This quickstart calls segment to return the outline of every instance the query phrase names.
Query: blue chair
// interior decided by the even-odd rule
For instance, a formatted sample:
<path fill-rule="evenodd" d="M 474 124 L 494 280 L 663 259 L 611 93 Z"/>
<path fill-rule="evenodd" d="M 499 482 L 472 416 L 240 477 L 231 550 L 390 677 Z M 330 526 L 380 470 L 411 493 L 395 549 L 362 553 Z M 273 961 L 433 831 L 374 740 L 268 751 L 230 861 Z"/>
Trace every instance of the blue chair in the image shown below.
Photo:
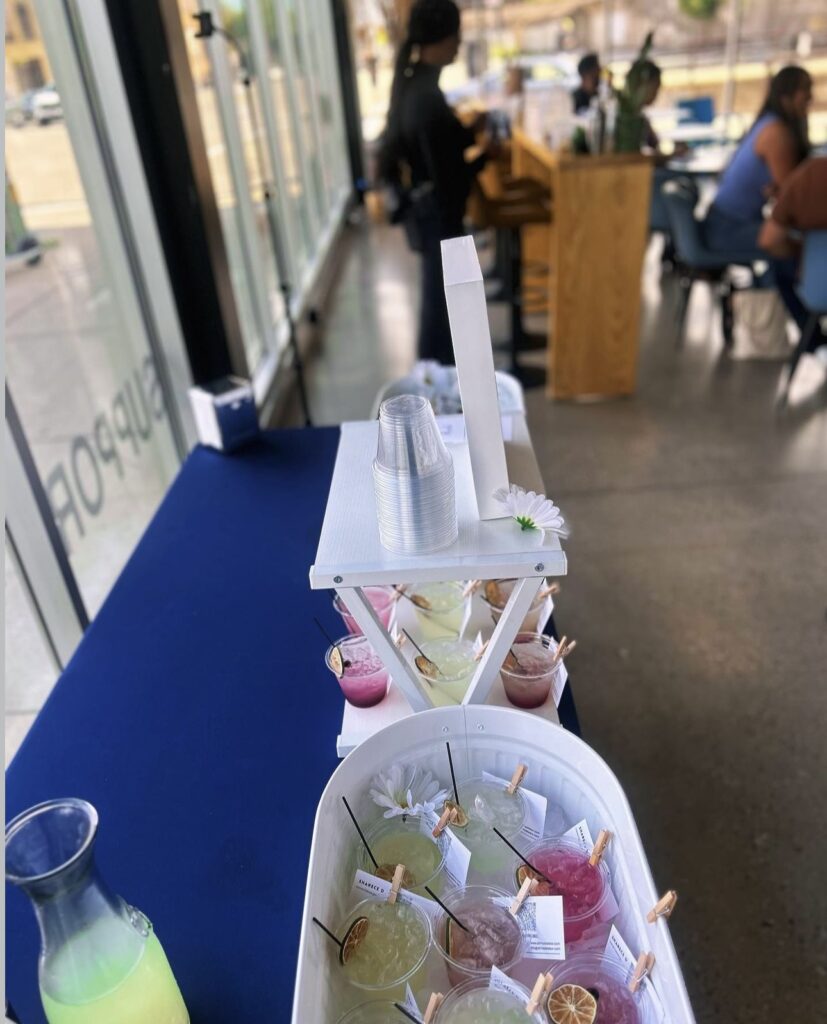
<path fill-rule="evenodd" d="M 727 273 L 729 266 L 751 267 L 755 257 L 755 251 L 717 250 L 707 247 L 701 224 L 694 215 L 699 196 L 697 186 L 692 179 L 683 177 L 670 180 L 664 183 L 661 189 L 661 195 L 666 208 L 675 255 L 680 291 L 677 313 L 678 339 L 683 337 L 684 324 L 692 288 L 697 281 L 705 281 L 717 287 L 721 305 L 723 334 L 725 345 L 731 348 L 733 333 L 732 295 L 733 287 Z"/>
<path fill-rule="evenodd" d="M 827 315 L 827 230 L 805 232 L 798 293 L 802 301 L 810 312 L 810 316 L 790 361 L 788 377 L 782 398 L 786 398 L 794 374 L 802 355 L 809 350 L 816 335 L 821 317 Z"/>
<path fill-rule="evenodd" d="M 689 99 L 679 100 L 676 105 L 678 109 L 684 112 L 686 116 L 682 117 L 681 123 L 712 124 L 716 115 L 713 96 L 702 96 Z"/>

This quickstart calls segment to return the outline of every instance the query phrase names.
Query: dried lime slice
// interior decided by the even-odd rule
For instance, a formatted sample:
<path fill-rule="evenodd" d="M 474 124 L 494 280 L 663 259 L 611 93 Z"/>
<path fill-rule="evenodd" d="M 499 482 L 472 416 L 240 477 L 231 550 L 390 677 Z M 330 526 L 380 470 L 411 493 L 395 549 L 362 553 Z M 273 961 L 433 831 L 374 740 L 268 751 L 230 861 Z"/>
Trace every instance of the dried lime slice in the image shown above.
<path fill-rule="evenodd" d="M 459 804 L 454 801 L 446 800 L 443 806 L 443 810 L 456 810 L 456 817 L 450 823 L 452 828 L 465 828 L 468 824 L 469 820 L 467 814 Z"/>
<path fill-rule="evenodd" d="M 417 655 L 414 660 L 415 665 L 421 674 L 430 680 L 438 678 L 441 674 L 436 664 L 424 655 Z"/>
<path fill-rule="evenodd" d="M 414 593 L 415 594 L 409 595 L 410 599 L 414 605 L 424 610 L 432 610 L 432 604 L 428 599 L 421 595 Z"/>
<path fill-rule="evenodd" d="M 588 990 L 578 985 L 564 984 L 552 991 L 549 997 L 547 1006 L 549 1015 L 554 1024 L 594 1024 L 597 1014 L 597 1000 Z"/>
<path fill-rule="evenodd" d="M 539 878 L 538 874 L 534 871 L 526 866 L 521 864 L 516 870 L 516 881 L 518 890 L 527 878 L 535 879 Z"/>
<path fill-rule="evenodd" d="M 387 881 L 392 881 L 396 870 L 396 864 L 382 863 L 375 870 L 375 875 L 380 878 Z M 416 877 L 406 868 L 404 868 L 401 884 L 405 888 L 411 888 L 416 885 Z"/>
<path fill-rule="evenodd" d="M 346 965 L 349 961 L 364 938 L 369 928 L 369 921 L 367 917 L 362 916 L 355 919 L 348 929 L 342 942 L 339 956 L 341 965 Z"/>
<path fill-rule="evenodd" d="M 331 667 L 338 678 L 343 677 L 345 664 L 341 650 L 339 646 L 334 646 L 331 650 L 329 658 Z"/>

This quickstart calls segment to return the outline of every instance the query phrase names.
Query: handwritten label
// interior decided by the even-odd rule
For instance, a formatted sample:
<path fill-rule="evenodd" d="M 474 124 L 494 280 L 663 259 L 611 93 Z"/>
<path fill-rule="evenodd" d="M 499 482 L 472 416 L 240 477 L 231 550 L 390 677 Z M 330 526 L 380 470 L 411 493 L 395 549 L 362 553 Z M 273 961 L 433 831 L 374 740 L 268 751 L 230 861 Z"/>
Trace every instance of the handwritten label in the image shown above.
<path fill-rule="evenodd" d="M 528 897 L 516 915 L 523 932 L 525 956 L 532 959 L 565 960 L 565 945 L 562 895 L 550 896 Z M 514 897 L 498 898 L 497 902 L 504 907 L 509 907 Z"/>
<path fill-rule="evenodd" d="M 525 1002 L 525 995 L 521 985 L 510 978 L 496 966 L 492 966 L 489 984 L 489 990 L 503 992 L 510 994 L 521 1002 Z"/>
<path fill-rule="evenodd" d="M 625 972 L 625 977 L 627 984 L 632 977 L 637 961 L 627 944 L 616 927 L 613 924 L 605 947 L 604 956 L 608 959 L 613 960 L 621 966 Z M 638 990 L 642 992 L 652 1001 L 658 1012 L 654 1015 L 660 1020 L 664 1013 L 661 1000 L 651 979 L 647 976 Z"/>
<path fill-rule="evenodd" d="M 456 836 L 450 828 L 446 828 L 436 840 L 445 859 L 444 870 L 450 880 L 454 886 L 463 886 L 466 882 L 471 859 L 471 852 Z M 439 820 L 439 816 L 432 812 L 421 815 L 420 821 L 420 832 L 424 835 L 431 836 L 433 830 Z"/>
<path fill-rule="evenodd" d="M 385 900 L 390 892 L 391 888 L 390 882 L 358 869 L 354 877 L 353 892 L 357 895 L 365 895 Z M 432 923 L 435 923 L 442 913 L 438 904 L 431 900 L 405 889 L 400 889 L 397 898 L 397 903 L 416 906 L 428 916 Z"/>
<path fill-rule="evenodd" d="M 518 835 L 522 838 L 529 841 L 536 841 L 544 835 L 547 806 L 547 798 L 520 786 L 518 791 L 523 794 L 527 807 L 527 813 L 525 822 Z M 484 771 L 481 776 L 484 780 L 498 784 L 504 788 L 509 785 L 509 781 L 500 778 Z"/>
<path fill-rule="evenodd" d="M 414 1015 L 416 1019 L 421 1021 L 422 1017 L 414 995 L 409 984 L 406 984 L 405 997 L 401 1004 L 407 1010 Z"/>

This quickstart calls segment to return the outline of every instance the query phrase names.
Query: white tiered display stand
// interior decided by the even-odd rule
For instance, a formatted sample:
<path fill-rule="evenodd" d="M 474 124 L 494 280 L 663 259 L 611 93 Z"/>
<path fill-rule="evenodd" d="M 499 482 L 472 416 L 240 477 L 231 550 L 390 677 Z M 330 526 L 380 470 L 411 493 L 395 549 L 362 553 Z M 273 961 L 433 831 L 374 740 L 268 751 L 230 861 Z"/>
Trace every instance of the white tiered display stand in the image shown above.
<path fill-rule="evenodd" d="M 341 800 L 346 797 L 358 819 L 366 828 L 382 814 L 367 792 L 372 778 L 395 764 L 419 764 L 445 783 L 449 780 L 445 743 L 450 741 L 457 776 L 461 779 L 480 775 L 484 770 L 509 779 L 517 763 L 528 765 L 524 786 L 547 797 L 571 825 L 585 818 L 594 836 L 604 827 L 613 833 L 605 858 L 611 873 L 613 892 L 620 908 L 615 924 L 634 956 L 652 951 L 655 962 L 643 993 L 645 1024 L 694 1024 L 694 1018 L 665 917 L 646 920 L 659 898 L 629 804 L 619 782 L 604 761 L 580 739 L 560 727 L 513 709 L 469 705 L 440 708 L 407 717 L 365 741 L 342 762 L 324 791 L 318 807 L 309 865 L 292 1020 L 294 1024 L 334 1024 L 349 1008 L 371 996 L 349 985 L 330 941 L 311 923 L 314 916 L 336 929 L 352 905 L 351 888 L 357 864 L 358 839 Z M 440 957 L 434 953 L 434 964 L 423 986 L 446 992 L 449 988 Z M 428 994 L 415 982 L 421 1007 Z M 538 973 L 545 965 L 537 960 Z"/>
<path fill-rule="evenodd" d="M 566 574 L 566 558 L 557 535 L 520 530 L 512 518 L 482 521 L 478 515 L 468 444 L 462 428 L 462 416 L 444 418 L 441 427 L 454 463 L 456 500 L 459 532 L 454 544 L 433 554 L 414 556 L 397 555 L 381 546 L 378 530 L 372 470 L 378 442 L 378 421 L 344 423 L 315 563 L 309 572 L 312 589 L 335 589 L 389 671 L 393 681 L 388 697 L 374 708 L 357 709 L 347 703 L 337 749 L 342 757 L 371 734 L 399 719 L 434 706 L 433 694 L 424 686 L 407 654 L 398 648 L 363 593 L 364 586 L 483 579 L 518 579 L 463 699 L 462 705 L 492 703 L 507 706 L 498 671 L 546 577 Z M 510 482 L 541 493 L 544 488 L 524 417 L 518 414 L 502 419 Z M 539 714 L 557 722 L 555 703 L 549 700 Z M 471 621 L 465 635 L 476 636 L 475 621 Z"/>

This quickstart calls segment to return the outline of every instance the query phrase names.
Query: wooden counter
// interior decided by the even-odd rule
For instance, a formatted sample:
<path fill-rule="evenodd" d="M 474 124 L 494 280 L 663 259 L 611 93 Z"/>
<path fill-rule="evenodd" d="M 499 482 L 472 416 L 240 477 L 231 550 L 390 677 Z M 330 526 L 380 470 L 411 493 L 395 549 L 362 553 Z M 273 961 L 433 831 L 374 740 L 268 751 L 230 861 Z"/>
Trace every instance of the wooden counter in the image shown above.
<path fill-rule="evenodd" d="M 596 157 L 557 153 L 515 128 L 512 146 L 513 174 L 533 177 L 550 186 L 552 193 L 552 222 L 549 228 L 532 228 L 525 237 L 524 261 L 541 260 L 548 263 L 549 331 L 547 393 L 552 398 L 628 395 L 635 390 L 640 319 L 642 265 L 647 244 L 652 173 L 652 159 L 641 155 L 607 155 Z"/>

